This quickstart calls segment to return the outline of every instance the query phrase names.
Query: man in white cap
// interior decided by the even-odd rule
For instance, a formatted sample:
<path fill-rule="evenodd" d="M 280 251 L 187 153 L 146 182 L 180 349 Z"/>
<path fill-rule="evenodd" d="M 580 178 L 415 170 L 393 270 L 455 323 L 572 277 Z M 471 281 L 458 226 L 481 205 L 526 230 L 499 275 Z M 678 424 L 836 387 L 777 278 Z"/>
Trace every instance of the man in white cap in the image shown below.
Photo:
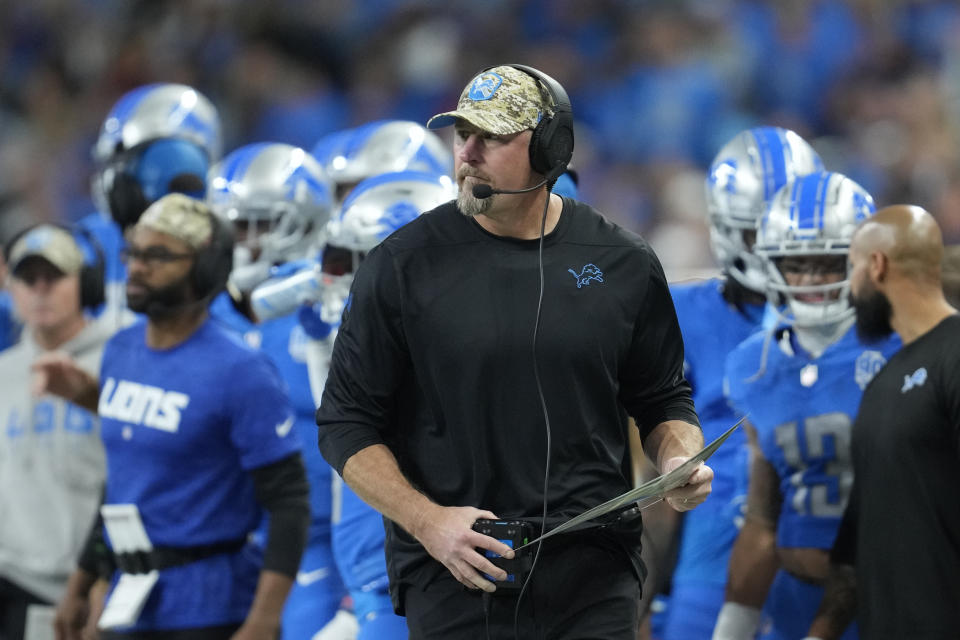
<path fill-rule="evenodd" d="M 41 354 L 57 351 L 68 353 L 86 369 L 98 372 L 104 344 L 111 333 L 105 325 L 88 321 L 83 308 L 96 302 L 99 270 L 85 264 L 85 256 L 72 232 L 64 228 L 44 223 L 21 233 L 9 243 L 5 257 L 9 266 L 9 287 L 17 314 L 26 328 L 19 343 L 0 354 L 0 514 L 0 638 L 21 640 L 26 633 L 48 630 L 54 604 L 59 600 L 96 515 L 105 475 L 104 451 L 100 438 L 100 422 L 95 414 L 53 395 L 32 396 L 30 390 L 30 367 Z"/>
<path fill-rule="evenodd" d="M 635 638 L 643 566 L 639 559 L 641 523 L 637 512 L 612 514 L 584 530 L 547 539 L 532 574 L 529 567 L 536 545 L 516 554 L 502 540 L 509 534 L 512 546 L 631 489 L 627 415 L 635 417 L 647 451 L 662 472 L 675 468 L 702 447 L 702 435 L 682 370 L 684 349 L 660 262 L 642 239 L 614 225 L 589 206 L 551 194 L 550 188 L 572 157 L 573 121 L 567 96 L 557 82 L 530 67 L 503 65 L 482 71 L 465 87 L 456 110 L 434 117 L 427 126 L 456 126 L 454 149 L 458 199 L 426 213 L 395 232 L 369 253 L 354 277 L 317 418 L 322 453 L 358 494 L 387 517 L 387 562 L 395 610 L 406 615 L 411 638 Z M 709 495 L 712 472 L 702 465 L 667 500 L 678 509 L 692 509 Z M 502 537 L 480 519 L 508 520 Z"/>

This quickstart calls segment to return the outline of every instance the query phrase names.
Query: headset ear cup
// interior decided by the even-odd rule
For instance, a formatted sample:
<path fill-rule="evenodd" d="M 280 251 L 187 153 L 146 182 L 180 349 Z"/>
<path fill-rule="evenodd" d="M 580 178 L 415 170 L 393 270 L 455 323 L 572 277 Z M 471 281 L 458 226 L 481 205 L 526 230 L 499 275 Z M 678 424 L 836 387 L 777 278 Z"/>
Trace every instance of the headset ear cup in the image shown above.
<path fill-rule="evenodd" d="M 530 160 L 532 168 L 539 173 L 545 175 L 557 166 L 568 164 L 572 156 L 573 146 L 573 139 L 572 128 L 568 123 L 570 119 L 565 112 L 559 112 L 552 116 L 543 119 L 533 131 L 530 144 Z"/>
<path fill-rule="evenodd" d="M 141 186 L 134 177 L 126 173 L 118 172 L 113 178 L 112 183 L 107 194 L 111 217 L 118 223 L 123 230 L 136 223 L 149 204 L 146 199 Z"/>
<path fill-rule="evenodd" d="M 234 242 L 232 229 L 225 225 L 215 216 L 210 216 L 213 227 L 209 246 L 198 253 L 195 259 L 191 275 L 195 293 L 199 299 L 207 298 L 211 299 L 225 287 L 233 264 L 233 250 Z"/>
<path fill-rule="evenodd" d="M 529 150 L 529 154 L 531 166 L 535 171 L 541 174 L 547 174 L 552 167 L 550 160 L 549 145 L 552 130 L 554 127 L 554 117 L 550 116 L 541 120 L 533 131 L 530 142 Z"/>
<path fill-rule="evenodd" d="M 82 308 L 95 309 L 106 303 L 105 289 L 106 285 L 106 260 L 103 249 L 92 232 L 82 227 L 63 227 L 72 233 L 77 243 L 86 245 L 90 254 L 89 258 L 85 255 L 85 263 L 79 274 L 80 286 L 80 303 Z"/>
<path fill-rule="evenodd" d="M 93 309 L 98 307 L 105 303 L 105 294 L 104 271 L 102 263 L 98 263 L 95 265 L 84 266 L 80 273 L 80 303 L 83 308 Z"/>
<path fill-rule="evenodd" d="M 551 168 L 560 164 L 568 165 L 572 158 L 574 143 L 574 136 L 573 132 L 572 119 L 569 114 L 560 112 L 555 116 L 550 141 L 550 164 Z"/>

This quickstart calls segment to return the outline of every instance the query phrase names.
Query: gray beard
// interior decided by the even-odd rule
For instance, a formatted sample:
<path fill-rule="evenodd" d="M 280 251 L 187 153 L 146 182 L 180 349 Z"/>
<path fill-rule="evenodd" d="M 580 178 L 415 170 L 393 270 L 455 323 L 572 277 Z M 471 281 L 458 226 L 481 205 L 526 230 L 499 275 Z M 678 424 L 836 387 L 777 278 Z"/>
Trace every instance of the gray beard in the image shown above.
<path fill-rule="evenodd" d="M 471 217 L 485 213 L 492 207 L 493 197 L 482 199 L 474 197 L 471 191 L 466 189 L 462 189 L 458 192 L 457 201 L 457 208 L 464 216 Z"/>

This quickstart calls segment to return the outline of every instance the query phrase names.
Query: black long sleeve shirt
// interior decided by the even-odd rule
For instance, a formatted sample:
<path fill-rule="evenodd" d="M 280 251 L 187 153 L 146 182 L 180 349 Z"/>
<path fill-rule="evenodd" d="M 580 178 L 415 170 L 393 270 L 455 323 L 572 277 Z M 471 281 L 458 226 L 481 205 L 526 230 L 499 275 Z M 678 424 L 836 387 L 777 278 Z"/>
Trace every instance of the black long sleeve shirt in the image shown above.
<path fill-rule="evenodd" d="M 339 473 L 350 456 L 371 444 L 387 444 L 411 483 L 440 505 L 484 507 L 503 518 L 541 515 L 546 455 L 546 428 L 534 376 L 533 338 L 539 291 L 538 242 L 491 235 L 449 203 L 410 222 L 371 252 L 358 270 L 333 352 L 331 370 L 317 415 L 320 451 Z M 587 205 L 566 199 L 558 225 L 546 238 L 543 252 L 544 290 L 536 354 L 552 435 L 547 512 L 552 516 L 573 516 L 631 488 L 627 415 L 635 417 L 643 437 L 662 421 L 677 419 L 698 425 L 688 385 L 682 374 L 683 344 L 674 309 L 660 263 L 645 241 L 608 221 Z M 388 522 L 388 549 L 392 578 L 427 555 L 407 534 Z"/>

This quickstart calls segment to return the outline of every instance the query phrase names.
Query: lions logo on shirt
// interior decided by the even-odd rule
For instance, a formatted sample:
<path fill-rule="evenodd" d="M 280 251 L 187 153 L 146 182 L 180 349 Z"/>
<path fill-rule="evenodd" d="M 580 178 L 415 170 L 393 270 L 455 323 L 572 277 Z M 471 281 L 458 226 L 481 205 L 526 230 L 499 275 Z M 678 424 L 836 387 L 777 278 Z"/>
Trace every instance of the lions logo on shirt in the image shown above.
<path fill-rule="evenodd" d="M 189 405 L 190 397 L 182 393 L 126 380 L 116 380 L 112 377 L 108 377 L 103 386 L 99 401 L 98 412 L 102 417 L 133 424 L 137 424 L 175 434 L 179 429 L 182 411 Z"/>

